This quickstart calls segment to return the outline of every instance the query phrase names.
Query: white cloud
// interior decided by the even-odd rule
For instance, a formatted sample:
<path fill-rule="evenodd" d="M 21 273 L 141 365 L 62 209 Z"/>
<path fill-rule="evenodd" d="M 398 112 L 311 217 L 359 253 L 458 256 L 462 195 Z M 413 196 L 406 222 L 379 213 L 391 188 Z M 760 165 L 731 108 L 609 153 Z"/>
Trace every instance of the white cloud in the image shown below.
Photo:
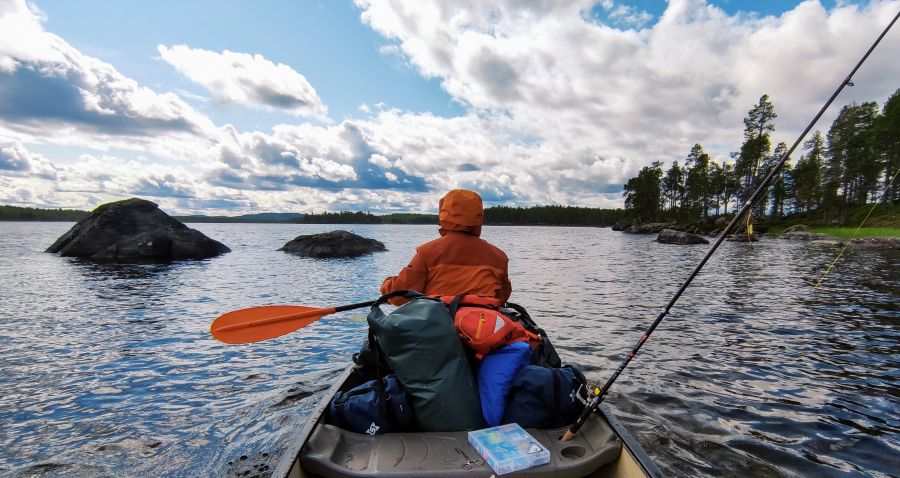
<path fill-rule="evenodd" d="M 779 114 L 778 135 L 789 141 L 813 115 L 900 6 L 898 1 L 874 1 L 864 9 L 850 4 L 827 12 L 817 1 L 807 1 L 779 17 L 732 17 L 700 0 L 672 0 L 657 23 L 643 30 L 617 29 L 588 21 L 584 14 L 595 2 L 521 2 L 500 0 L 489 2 L 447 2 L 425 0 L 400 6 L 387 0 L 357 0 L 363 21 L 392 41 L 424 76 L 442 78 L 442 84 L 454 98 L 487 116 L 500 114 L 509 119 L 509 127 L 523 135 L 535 135 L 550 143 L 593 151 L 597 156 L 630 158 L 632 166 L 684 157 L 694 143 L 700 142 L 722 159 L 740 146 L 742 118 L 763 92 L 770 94 Z M 877 99 L 882 102 L 898 86 L 900 47 L 896 28 L 857 76 L 857 88 L 840 101 Z M 564 153 L 551 153 L 564 164 Z M 616 3 L 606 2 L 611 11 L 616 12 Z"/>
<path fill-rule="evenodd" d="M 327 118 L 327 109 L 318 96 L 315 90 L 305 77 L 287 65 L 280 63 L 276 64 L 257 54 L 253 55 L 225 50 L 221 53 L 179 45 L 170 46 L 158 45 L 158 51 L 162 59 L 177 69 L 182 75 L 204 87 L 218 100 L 241 105 L 282 110 L 298 116 L 307 116 L 322 119 Z"/>
<path fill-rule="evenodd" d="M 0 132 L 8 136 L 26 137 L 64 144 L 77 144 L 101 150 L 110 147 L 157 150 L 164 154 L 173 151 L 199 151 L 209 145 L 204 143 L 217 131 L 211 121 L 194 110 L 173 93 L 158 93 L 119 73 L 113 66 L 83 54 L 56 35 L 44 31 L 40 16 L 31 11 L 23 0 L 14 0 L 4 4 L 4 9 L 0 11 Z"/>
<path fill-rule="evenodd" d="M 900 6 L 900 1 L 875 1 L 865 7 L 844 4 L 829 12 L 816 1 L 807 1 L 778 17 L 732 16 L 699 0 L 672 0 L 656 24 L 631 27 L 604 25 L 584 13 L 599 5 L 590 0 L 568 2 L 511 0 L 447 2 L 431 0 L 403 3 L 374 0 L 357 0 L 364 21 L 392 42 L 387 49 L 425 76 L 434 78 L 469 111 L 453 119 L 401 111 L 377 102 L 362 105 L 362 118 L 348 118 L 338 124 L 321 121 L 279 125 L 267 131 L 241 131 L 229 124 L 218 128 L 175 95 L 157 93 L 118 73 L 112 66 L 81 54 L 60 38 L 44 31 L 39 19 L 21 2 L 0 5 L 0 97 L 17 101 L 0 118 L 0 201 L 91 208 L 98 202 L 141 194 L 159 201 L 167 211 L 186 213 L 218 208 L 231 212 L 363 209 L 374 211 L 433 211 L 439 197 L 451 187 L 470 187 L 482 192 L 487 202 L 523 205 L 552 203 L 607 207 L 621 207 L 621 185 L 652 161 L 682 160 L 698 141 L 721 162 L 740 147 L 743 118 L 762 93 L 768 93 L 777 107 L 776 141 L 792 141 Z M 307 80 L 279 89 L 298 72 L 258 56 L 161 46 L 159 53 L 180 70 L 210 60 L 208 66 L 182 73 L 208 88 L 216 99 L 275 108 L 259 92 L 265 90 L 307 103 L 301 114 L 319 121 L 326 111 Z M 827 129 L 839 105 L 865 100 L 883 101 L 900 86 L 900 32 L 895 28 L 856 76 L 856 86 L 845 93 L 817 127 Z M 55 163 L 24 148 L 43 143 L 88 146 L 93 152 L 73 164 Z M 642 15 L 611 1 L 601 4 L 609 17 Z M 36 106 L 48 93 L 56 93 L 51 116 Z M 140 151 L 131 157 L 119 150 Z"/>

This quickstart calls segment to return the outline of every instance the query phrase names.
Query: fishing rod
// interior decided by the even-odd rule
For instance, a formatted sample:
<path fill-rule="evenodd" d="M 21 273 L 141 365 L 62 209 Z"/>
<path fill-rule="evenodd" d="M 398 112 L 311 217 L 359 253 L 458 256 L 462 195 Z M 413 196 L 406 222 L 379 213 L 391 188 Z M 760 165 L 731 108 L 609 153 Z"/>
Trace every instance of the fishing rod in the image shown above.
<path fill-rule="evenodd" d="M 559 440 L 565 442 L 571 440 L 585 422 L 592 412 L 596 410 L 606 397 L 611 386 L 634 357 L 656 328 L 668 314 L 671 309 L 734 227 L 747 212 L 751 209 L 756 201 L 764 194 L 772 180 L 804 138 L 836 98 L 845 86 L 853 86 L 852 80 L 853 76 L 900 17 L 900 10 L 898 13 L 874 42 L 845 79 L 842 82 L 793 144 L 782 156 L 775 166 L 771 169 L 763 181 L 721 233 L 709 250 L 647 330 L 641 337 L 609 379 L 599 390 L 595 389 L 592 397 L 576 421 Z"/>

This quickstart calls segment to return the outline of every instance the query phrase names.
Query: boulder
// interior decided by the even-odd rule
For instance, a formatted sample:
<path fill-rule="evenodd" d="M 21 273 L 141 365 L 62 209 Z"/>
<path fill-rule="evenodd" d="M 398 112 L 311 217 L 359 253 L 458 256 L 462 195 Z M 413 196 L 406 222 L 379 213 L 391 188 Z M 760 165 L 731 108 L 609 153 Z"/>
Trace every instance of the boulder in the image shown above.
<path fill-rule="evenodd" d="M 228 247 L 183 224 L 159 209 L 157 204 L 137 197 L 98 206 L 88 217 L 79 221 L 68 231 L 57 239 L 46 251 L 64 256 L 72 256 L 112 262 L 151 261 L 186 259 L 202 259 L 216 256 L 231 251 Z"/>
<path fill-rule="evenodd" d="M 687 232 L 676 231 L 671 229 L 664 229 L 660 231 L 656 241 L 661 243 L 670 244 L 686 245 L 695 244 L 708 244 L 710 241 L 699 235 Z"/>
<path fill-rule="evenodd" d="M 635 224 L 630 226 L 626 228 L 623 232 L 635 234 L 651 234 L 658 233 L 664 229 L 671 229 L 674 224 L 666 223 L 647 223 L 643 224 Z"/>
<path fill-rule="evenodd" d="M 623 221 L 616 222 L 612 227 L 613 232 L 614 231 L 623 231 L 629 227 L 630 225 L 631 227 L 631 223 L 632 222 L 623 220 Z"/>
<path fill-rule="evenodd" d="M 277 250 L 300 255 L 321 258 L 354 257 L 375 252 L 386 251 L 384 244 L 379 241 L 367 238 L 342 230 L 338 230 L 325 233 L 310 235 L 301 235 L 290 241 Z"/>

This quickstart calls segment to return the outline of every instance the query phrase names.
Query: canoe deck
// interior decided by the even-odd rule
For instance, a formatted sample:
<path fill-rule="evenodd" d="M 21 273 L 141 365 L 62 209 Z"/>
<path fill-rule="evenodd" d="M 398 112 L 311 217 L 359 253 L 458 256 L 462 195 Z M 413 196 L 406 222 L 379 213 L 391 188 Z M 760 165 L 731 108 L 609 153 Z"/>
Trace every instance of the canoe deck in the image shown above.
<path fill-rule="evenodd" d="M 469 443 L 466 431 L 453 432 L 399 433 L 372 436 L 347 431 L 325 422 L 324 412 L 331 397 L 339 390 L 348 390 L 359 383 L 349 366 L 336 381 L 313 412 L 313 417 L 284 455 L 273 476 L 297 478 L 318 477 L 442 477 L 465 476 L 474 478 L 497 476 L 487 463 L 465 468 L 466 459 L 455 449 L 460 448 L 471 459 L 481 458 Z M 656 476 L 658 472 L 651 462 L 649 468 L 641 464 L 647 457 L 629 435 L 623 448 L 623 431 L 612 425 L 602 413 L 596 413 L 584 424 L 575 439 L 564 443 L 559 441 L 567 427 L 526 430 L 551 452 L 551 463 L 515 472 L 509 476 L 536 477 L 633 477 Z"/>

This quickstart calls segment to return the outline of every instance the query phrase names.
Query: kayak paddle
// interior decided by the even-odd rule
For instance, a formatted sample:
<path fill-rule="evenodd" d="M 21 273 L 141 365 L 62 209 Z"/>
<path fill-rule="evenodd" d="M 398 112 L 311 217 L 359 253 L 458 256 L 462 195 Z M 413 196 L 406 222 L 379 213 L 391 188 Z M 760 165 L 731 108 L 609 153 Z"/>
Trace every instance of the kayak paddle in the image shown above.
<path fill-rule="evenodd" d="M 375 301 L 359 303 L 329 308 L 319 308 L 302 306 L 278 305 L 253 307 L 229 312 L 220 316 L 211 323 L 210 331 L 214 338 L 224 343 L 231 344 L 251 343 L 277 337 L 294 331 L 309 325 L 322 317 L 335 313 L 374 305 Z"/>

